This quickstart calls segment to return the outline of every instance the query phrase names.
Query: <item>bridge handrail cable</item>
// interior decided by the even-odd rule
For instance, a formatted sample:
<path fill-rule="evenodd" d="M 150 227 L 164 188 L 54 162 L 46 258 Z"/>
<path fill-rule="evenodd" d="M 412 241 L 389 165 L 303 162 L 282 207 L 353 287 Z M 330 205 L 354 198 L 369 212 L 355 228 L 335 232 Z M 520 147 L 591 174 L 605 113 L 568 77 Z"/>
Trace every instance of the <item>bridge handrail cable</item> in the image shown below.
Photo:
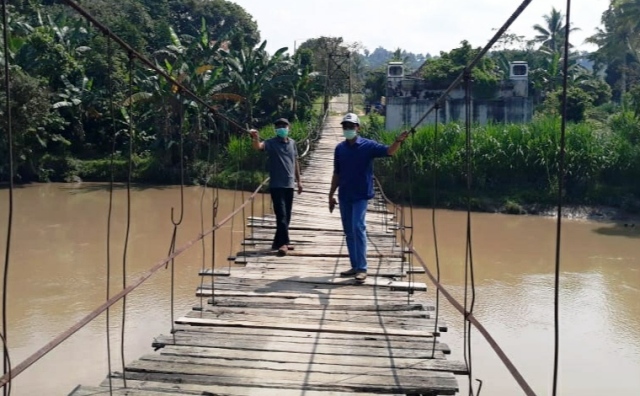
<path fill-rule="evenodd" d="M 486 328 L 474 317 L 472 313 L 464 309 L 462 304 L 457 301 L 435 277 L 419 254 L 415 249 L 412 243 L 403 236 L 403 241 L 418 261 L 431 281 L 437 288 L 447 299 L 451 304 L 455 308 L 469 320 L 484 337 L 506 367 L 527 396 L 536 396 L 536 394 L 528 384 L 522 375 L 511 361 Z M 377 177 L 374 177 L 375 182 L 382 197 L 389 205 L 398 206 L 387 197 Z"/>
<path fill-rule="evenodd" d="M 0 378 L 0 387 L 4 386 L 13 379 L 72 335 L 93 320 L 99 315 L 134 290 L 172 260 L 193 246 L 194 244 L 218 229 L 229 221 L 234 217 L 251 202 L 262 188 L 270 179 L 266 178 L 253 192 L 251 196 L 240 206 L 214 226 L 176 249 L 168 256 L 158 261 L 148 270 L 136 280 L 90 313 L 77 322 L 72 326 L 14 367 L 10 372 Z"/>

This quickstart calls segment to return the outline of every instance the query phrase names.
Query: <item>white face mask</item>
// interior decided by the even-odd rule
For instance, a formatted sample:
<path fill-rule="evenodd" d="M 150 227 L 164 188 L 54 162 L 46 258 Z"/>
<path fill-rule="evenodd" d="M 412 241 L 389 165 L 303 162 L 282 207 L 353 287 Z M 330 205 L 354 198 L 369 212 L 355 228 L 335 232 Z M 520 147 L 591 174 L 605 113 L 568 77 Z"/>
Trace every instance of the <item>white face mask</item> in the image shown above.
<path fill-rule="evenodd" d="M 343 132 L 343 136 L 347 139 L 349 140 L 354 138 L 355 137 L 357 133 L 355 129 L 344 129 Z"/>

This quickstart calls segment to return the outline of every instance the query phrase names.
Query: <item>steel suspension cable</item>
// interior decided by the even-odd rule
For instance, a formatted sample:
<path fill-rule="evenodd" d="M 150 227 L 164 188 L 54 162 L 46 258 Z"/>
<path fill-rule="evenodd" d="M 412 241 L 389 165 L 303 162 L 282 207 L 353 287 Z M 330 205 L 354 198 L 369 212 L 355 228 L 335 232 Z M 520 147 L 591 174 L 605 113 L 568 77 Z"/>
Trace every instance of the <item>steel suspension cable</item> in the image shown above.
<path fill-rule="evenodd" d="M 203 184 L 202 192 L 200 202 L 201 233 L 204 233 L 204 200 L 211 177 L 210 173 L 211 171 L 211 134 L 208 127 L 207 129 L 207 163 L 204 183 Z M 206 248 L 204 239 L 201 240 L 202 252 L 202 261 L 200 281 L 200 290 L 202 290 L 204 283 L 204 273 L 206 269 Z M 201 312 L 203 310 L 203 300 L 204 296 L 200 293 L 199 307 Z M 201 134 L 202 129 L 200 122 L 200 110 L 198 110 L 198 119 L 199 125 L 198 129 Z M 212 267 L 211 277 L 214 278 L 214 272 Z"/>
<path fill-rule="evenodd" d="M 524 0 L 502 26 L 496 32 L 487 44 L 469 63 L 450 85 L 436 100 L 434 104 L 430 106 L 420 119 L 415 123 L 411 129 L 413 130 L 426 119 L 427 116 L 434 110 L 436 105 L 440 106 L 444 104 L 449 95 L 463 80 L 465 74 L 474 68 L 481 59 L 507 30 L 511 25 L 522 13 L 533 0 Z"/>
<path fill-rule="evenodd" d="M 465 290 L 464 295 L 465 311 L 472 315 L 475 302 L 475 285 L 472 250 L 471 215 L 471 208 L 472 192 L 471 188 L 472 172 L 472 157 L 471 134 L 472 113 L 471 84 L 471 72 L 469 71 L 465 76 L 465 111 L 466 169 L 467 207 L 465 262 Z M 465 328 L 465 361 L 469 370 L 469 395 L 473 396 L 472 371 L 471 325 L 466 316 L 464 324 Z M 467 311 L 468 289 L 469 280 L 471 289 L 471 302 Z"/>
<path fill-rule="evenodd" d="M 129 153 L 128 154 L 128 170 L 126 188 L 127 195 L 126 228 L 124 246 L 122 260 L 122 287 L 126 290 L 127 282 L 127 270 L 126 272 L 128 247 L 130 233 L 131 219 L 131 188 L 133 161 L 134 129 L 133 122 L 134 117 L 133 112 L 133 100 L 129 100 L 128 105 L 129 109 L 128 114 Z M 125 355 L 124 351 L 125 337 L 126 313 L 126 294 L 122 300 L 121 340 L 120 350 L 122 371 L 123 375 L 123 382 L 125 389 L 127 386 L 125 371 Z M 135 64 L 135 58 L 129 54 L 128 75 L 128 91 L 129 99 L 133 94 L 133 71 Z"/>
<path fill-rule="evenodd" d="M 58 346 L 72 335 L 92 321 L 107 309 L 122 299 L 127 295 L 137 288 L 170 262 L 170 260 L 182 254 L 203 238 L 214 232 L 229 221 L 240 212 L 241 207 L 235 210 L 220 221 L 204 233 L 187 242 L 180 247 L 174 250 L 174 253 L 158 261 L 148 270 L 124 289 L 120 291 L 70 327 L 17 365 L 7 374 L 0 378 L 0 387 L 5 385 L 15 378 L 29 367 Z M 253 193 L 254 196 L 269 181 L 266 178 L 256 189 Z M 247 201 L 242 205 L 248 205 Z"/>
<path fill-rule="evenodd" d="M 7 142 L 9 169 L 9 199 L 8 212 L 7 233 L 4 260 L 3 283 L 2 306 L 2 331 L 0 332 L 3 342 L 3 375 L 11 374 L 11 369 L 8 344 L 7 308 L 8 292 L 8 279 L 10 263 L 11 241 L 13 220 L 14 204 L 14 186 L 13 139 L 11 105 L 11 81 L 9 71 L 8 30 L 9 30 L 7 4 L 6 0 L 2 0 L 3 47 L 4 55 L 4 74 L 5 96 L 5 119 L 7 134 Z M 11 386 L 3 388 L 3 394 L 6 396 L 11 393 Z"/>
<path fill-rule="evenodd" d="M 212 243 L 211 266 L 212 277 L 211 275 L 212 304 L 215 304 L 215 276 L 213 276 L 215 269 L 216 243 L 216 236 L 217 232 L 215 229 L 212 234 Z M 218 130 L 217 123 L 213 119 L 213 130 L 215 134 L 214 139 L 216 143 L 214 146 L 216 150 L 214 164 L 214 171 L 218 171 L 218 157 L 220 153 L 220 131 Z M 218 183 L 217 181 L 214 190 L 214 195 L 212 205 L 212 226 L 215 226 L 218 213 L 219 203 L 219 192 Z"/>
<path fill-rule="evenodd" d="M 177 222 L 174 218 L 174 207 L 171 207 L 171 222 L 173 225 L 173 232 L 171 245 L 169 254 L 173 253 L 176 244 L 178 229 L 182 222 L 184 217 L 184 135 L 183 131 L 184 127 L 185 108 L 182 96 L 180 92 L 177 98 L 179 101 L 179 126 L 178 124 L 179 140 L 180 170 L 180 216 Z M 172 259 L 170 263 L 171 267 L 170 284 L 170 310 L 171 332 L 175 341 L 174 305 L 175 297 L 175 259 Z"/>
<path fill-rule="evenodd" d="M 109 199 L 107 221 L 107 235 L 106 248 L 107 252 L 106 265 L 106 301 L 110 300 L 111 276 L 111 227 L 112 223 L 113 201 L 115 164 L 115 153 L 117 137 L 117 131 L 115 121 L 115 113 L 113 97 L 113 52 L 111 38 L 107 36 L 107 64 L 108 69 L 107 73 L 110 115 L 111 119 L 112 135 L 112 145 L 110 165 Z M 109 390 L 111 396 L 113 393 L 113 388 L 111 358 L 110 325 L 110 309 L 106 309 L 106 334 L 107 358 Z"/>
<path fill-rule="evenodd" d="M 523 391 L 526 396 L 535 396 L 536 394 L 521 374 L 489 332 L 473 315 L 465 311 L 463 305 L 457 301 L 435 277 L 413 246 L 412 245 L 411 250 L 419 264 L 425 271 L 425 273 L 430 280 L 438 289 L 442 294 L 460 314 L 467 316 L 469 321 L 474 325 L 506 367 Z M 385 194 L 381 188 L 383 198 L 392 205 L 393 203 Z M 379 180 L 374 177 L 374 181 L 380 186 Z"/>
<path fill-rule="evenodd" d="M 227 273 L 230 274 L 231 272 L 231 258 L 234 257 L 233 252 L 234 233 L 235 217 L 231 219 L 230 239 L 229 250 L 229 256 L 227 261 L 228 271 Z M 238 157 L 236 162 L 237 166 L 236 176 L 234 188 L 233 201 L 233 210 L 235 210 L 238 189 L 240 174 L 240 158 Z M 242 207 L 243 213 L 244 218 L 244 206 Z M 241 140 L 240 144 L 244 143 Z"/>
<path fill-rule="evenodd" d="M 438 140 L 439 112 L 440 106 L 438 105 L 435 112 L 435 121 L 433 147 L 432 178 L 432 228 L 433 236 L 436 271 L 436 279 L 439 284 L 440 280 L 440 267 L 438 246 L 436 220 L 437 190 L 438 185 L 437 180 L 438 174 L 437 169 L 438 165 L 437 161 L 438 155 Z M 434 328 L 434 333 L 438 332 L 439 307 L 440 289 L 436 287 L 436 308 Z M 436 337 L 433 337 L 432 350 L 431 358 L 434 358 L 436 345 Z"/>
<path fill-rule="evenodd" d="M 407 170 L 409 189 L 409 216 L 410 224 L 407 225 L 406 219 L 403 226 L 404 230 L 408 229 L 410 236 L 408 240 L 407 246 L 413 246 L 413 239 L 414 235 L 413 230 L 414 225 L 413 198 L 413 167 L 408 163 Z M 409 286 L 407 290 L 407 304 L 409 304 L 411 295 L 414 293 L 415 281 L 413 271 L 413 255 L 407 252 L 409 247 L 404 247 L 402 251 L 402 257 L 407 254 L 409 259 L 408 264 L 408 280 Z"/>
<path fill-rule="evenodd" d="M 554 285 L 554 357 L 553 380 L 553 396 L 557 395 L 560 335 L 559 324 L 560 320 L 559 315 L 560 269 L 561 235 L 562 227 L 562 215 L 564 184 L 565 168 L 566 121 L 567 113 L 567 94 L 569 51 L 569 46 L 571 4 L 571 0 L 567 0 L 566 5 L 567 9 L 566 14 L 565 28 L 564 49 L 563 72 L 562 105 L 561 130 L 558 176 L 558 197 L 556 241 L 555 262 Z"/>

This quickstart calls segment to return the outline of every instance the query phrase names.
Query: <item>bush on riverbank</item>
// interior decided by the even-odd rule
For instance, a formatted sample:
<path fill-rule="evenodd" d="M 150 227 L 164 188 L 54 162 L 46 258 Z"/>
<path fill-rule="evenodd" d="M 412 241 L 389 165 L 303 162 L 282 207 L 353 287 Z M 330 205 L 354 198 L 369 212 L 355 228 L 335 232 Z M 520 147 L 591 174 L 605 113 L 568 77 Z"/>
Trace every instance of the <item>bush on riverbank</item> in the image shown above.
<path fill-rule="evenodd" d="M 250 190 L 255 189 L 266 176 L 266 154 L 255 151 L 251 146 L 251 139 L 246 135 L 231 136 L 225 147 L 215 147 L 215 141 L 209 153 L 208 148 L 202 150 L 204 158 L 189 159 L 185 158 L 184 171 L 184 183 L 199 185 L 206 183 L 216 187 Z M 43 182 L 51 181 L 62 182 L 82 181 L 93 182 L 108 182 L 111 178 L 111 158 L 87 159 L 65 158 L 46 154 L 37 166 L 37 180 Z M 152 156 L 135 154 L 132 163 L 132 181 L 139 183 L 166 184 L 180 184 L 180 164 L 168 167 Z M 320 123 L 319 116 L 308 122 L 292 122 L 290 136 L 296 141 L 300 156 L 306 148 L 305 139 L 319 129 Z M 126 181 L 128 176 L 128 159 L 121 154 L 116 154 L 113 160 L 113 170 L 114 180 L 120 182 Z M 260 136 L 263 140 L 276 136 L 273 125 L 260 129 Z"/>
<path fill-rule="evenodd" d="M 521 206 L 555 204 L 557 200 L 558 157 L 560 140 L 560 119 L 556 117 L 538 116 L 529 124 L 495 124 L 472 127 L 472 187 L 472 209 L 479 210 L 521 212 Z M 564 199 L 567 204 L 588 205 L 605 205 L 619 207 L 632 211 L 640 210 L 640 145 L 640 122 L 633 113 L 622 112 L 611 116 L 605 123 L 593 122 L 571 123 L 567 124 L 565 166 L 566 170 Z M 436 170 L 438 206 L 451 207 L 466 207 L 466 146 L 464 124 L 450 123 L 439 127 L 437 142 L 434 126 L 418 128 L 415 134 L 405 142 L 401 151 L 395 157 L 376 164 L 376 172 L 388 195 L 397 201 L 426 205 L 432 205 L 434 174 Z M 374 115 L 366 126 L 364 134 L 388 144 L 392 143 L 398 132 L 383 132 L 379 126 L 381 122 Z"/>

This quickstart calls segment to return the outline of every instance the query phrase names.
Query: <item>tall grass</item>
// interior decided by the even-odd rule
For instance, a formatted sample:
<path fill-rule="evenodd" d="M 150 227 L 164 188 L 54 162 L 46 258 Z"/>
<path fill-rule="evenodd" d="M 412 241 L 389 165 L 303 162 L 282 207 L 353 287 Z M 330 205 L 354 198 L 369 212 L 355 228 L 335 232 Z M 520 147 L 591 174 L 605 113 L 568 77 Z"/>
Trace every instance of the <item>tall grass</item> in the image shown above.
<path fill-rule="evenodd" d="M 553 203 L 557 195 L 558 165 L 560 142 L 560 118 L 541 116 L 526 124 L 492 124 L 472 127 L 471 162 L 472 192 L 475 197 L 491 198 L 502 202 L 513 201 L 524 203 Z M 631 196 L 640 197 L 640 121 L 629 114 L 616 114 L 606 123 L 571 123 L 567 125 L 566 144 L 565 200 L 570 203 L 619 205 Z M 431 204 L 434 170 L 437 174 L 438 191 L 442 198 L 441 204 L 455 206 L 463 202 L 466 195 L 466 139 L 462 124 L 452 123 L 440 126 L 436 142 L 434 125 L 419 128 L 413 136 L 407 140 L 396 156 L 376 165 L 376 171 L 388 193 L 396 199 L 406 201 L 409 195 L 419 204 Z M 369 123 L 364 134 L 388 144 L 392 143 L 398 132 L 385 132 Z M 409 176 L 412 180 L 412 187 L 408 184 Z"/>

